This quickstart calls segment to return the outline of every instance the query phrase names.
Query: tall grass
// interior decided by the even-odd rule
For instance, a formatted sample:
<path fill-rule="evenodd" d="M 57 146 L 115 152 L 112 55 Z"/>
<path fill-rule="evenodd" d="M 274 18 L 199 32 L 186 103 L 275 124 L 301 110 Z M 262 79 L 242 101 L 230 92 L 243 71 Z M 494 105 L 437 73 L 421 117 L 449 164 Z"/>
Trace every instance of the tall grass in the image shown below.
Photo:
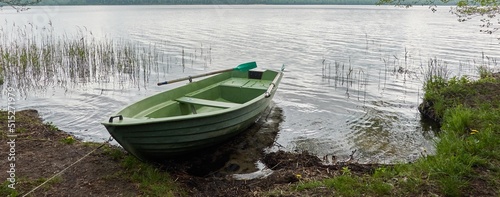
<path fill-rule="evenodd" d="M 193 53 L 187 53 L 182 47 L 182 55 L 168 54 L 156 44 L 139 44 L 121 39 L 115 40 L 107 37 L 101 38 L 95 36 L 85 28 L 79 28 L 76 34 L 71 35 L 65 34 L 60 35 L 55 33 L 51 23 L 46 27 L 37 27 L 30 24 L 20 26 L 14 23 L 5 22 L 0 28 L 0 55 L 1 73 L 0 82 L 15 86 L 21 90 L 38 89 L 50 86 L 61 86 L 65 87 L 93 83 L 115 83 L 121 86 L 127 85 L 139 88 L 144 87 L 149 84 L 153 73 L 157 73 L 156 77 L 160 79 L 160 73 L 170 73 L 173 67 L 180 67 L 184 70 L 187 61 L 191 60 L 191 67 L 196 62 L 192 59 L 203 59 L 205 68 L 211 60 L 211 46 L 207 53 L 204 49 L 198 49 Z M 177 59 L 182 59 L 181 64 Z M 202 54 L 200 58 L 198 51 Z"/>

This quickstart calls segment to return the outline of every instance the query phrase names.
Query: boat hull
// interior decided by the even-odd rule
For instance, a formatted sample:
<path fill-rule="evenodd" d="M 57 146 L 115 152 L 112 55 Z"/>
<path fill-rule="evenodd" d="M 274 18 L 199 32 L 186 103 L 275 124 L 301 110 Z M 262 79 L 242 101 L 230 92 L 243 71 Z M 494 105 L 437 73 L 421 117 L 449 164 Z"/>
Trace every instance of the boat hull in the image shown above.
<path fill-rule="evenodd" d="M 122 120 L 113 123 L 107 122 L 102 123 L 115 140 L 126 150 L 135 156 L 142 160 L 161 160 L 177 156 L 187 156 L 200 150 L 217 145 L 230 139 L 254 124 L 261 114 L 270 104 L 272 98 L 277 88 L 273 88 L 269 93 L 270 97 L 266 97 L 266 92 L 264 91 L 253 99 L 247 101 L 225 109 L 218 109 L 212 112 L 195 114 L 183 115 L 161 118 L 149 118 L 141 121 L 141 119 L 126 117 Z M 277 73 L 272 81 L 276 87 L 281 79 L 281 73 Z M 184 106 L 180 103 L 175 103 L 175 105 Z M 270 82 L 272 80 L 267 80 L 264 84 Z M 126 112 L 127 108 L 121 111 Z M 264 90 L 265 86 L 260 89 Z"/>

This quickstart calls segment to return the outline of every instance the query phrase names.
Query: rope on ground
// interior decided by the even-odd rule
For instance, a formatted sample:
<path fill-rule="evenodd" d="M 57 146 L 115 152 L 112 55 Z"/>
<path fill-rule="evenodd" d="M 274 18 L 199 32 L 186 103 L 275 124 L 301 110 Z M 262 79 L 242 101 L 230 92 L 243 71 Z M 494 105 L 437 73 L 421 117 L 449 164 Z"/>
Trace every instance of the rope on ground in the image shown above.
<path fill-rule="evenodd" d="M 97 150 L 101 148 L 105 145 L 112 141 L 113 139 L 111 136 L 108 140 L 98 147 L 88 153 L 79 159 L 68 166 L 51 177 L 36 187 L 34 188 L 30 191 L 22 196 L 23 197 L 25 197 L 35 191 L 42 186 L 61 174 L 68 169 L 88 156 Z"/>

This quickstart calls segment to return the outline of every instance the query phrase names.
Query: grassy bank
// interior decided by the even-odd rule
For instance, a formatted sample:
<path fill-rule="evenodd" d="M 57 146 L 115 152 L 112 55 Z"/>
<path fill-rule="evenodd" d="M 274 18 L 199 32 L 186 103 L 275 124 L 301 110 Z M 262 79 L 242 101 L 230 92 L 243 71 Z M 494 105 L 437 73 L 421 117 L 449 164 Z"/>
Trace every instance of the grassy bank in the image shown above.
<path fill-rule="evenodd" d="M 496 74 L 482 70 L 480 79 L 473 81 L 465 77 L 447 79 L 437 76 L 430 77 L 424 86 L 425 92 L 424 101 L 421 107 L 421 111 L 435 119 L 440 121 L 442 132 L 438 134 L 440 139 L 436 142 L 437 152 L 433 155 L 428 155 L 423 151 L 422 158 L 413 163 L 375 168 L 370 174 L 354 175 L 347 166 L 342 169 L 341 173 L 331 178 L 321 179 L 305 179 L 287 188 L 270 191 L 269 195 L 282 194 L 292 195 L 319 194 L 341 196 L 432 196 L 436 195 L 453 196 L 500 196 L 500 125 L 500 77 Z"/>

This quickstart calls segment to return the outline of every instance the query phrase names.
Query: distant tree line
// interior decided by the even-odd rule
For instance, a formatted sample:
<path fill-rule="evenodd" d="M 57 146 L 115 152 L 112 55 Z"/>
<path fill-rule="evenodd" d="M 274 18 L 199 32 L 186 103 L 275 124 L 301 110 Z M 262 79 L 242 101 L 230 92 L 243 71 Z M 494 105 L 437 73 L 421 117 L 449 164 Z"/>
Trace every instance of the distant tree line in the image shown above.
<path fill-rule="evenodd" d="M 22 11 L 27 10 L 26 6 L 30 5 L 34 5 L 39 3 L 42 1 L 40 0 L 0 0 L 0 8 L 2 8 L 4 6 L 10 6 L 19 12 Z"/>
<path fill-rule="evenodd" d="M 204 5 L 217 4 L 278 4 L 276 5 L 285 4 L 294 4 L 299 5 L 301 4 L 316 5 L 374 5 L 378 2 L 375 0 L 42 0 L 38 5 L 179 5 L 177 4 L 185 5 L 206 4 Z"/>

